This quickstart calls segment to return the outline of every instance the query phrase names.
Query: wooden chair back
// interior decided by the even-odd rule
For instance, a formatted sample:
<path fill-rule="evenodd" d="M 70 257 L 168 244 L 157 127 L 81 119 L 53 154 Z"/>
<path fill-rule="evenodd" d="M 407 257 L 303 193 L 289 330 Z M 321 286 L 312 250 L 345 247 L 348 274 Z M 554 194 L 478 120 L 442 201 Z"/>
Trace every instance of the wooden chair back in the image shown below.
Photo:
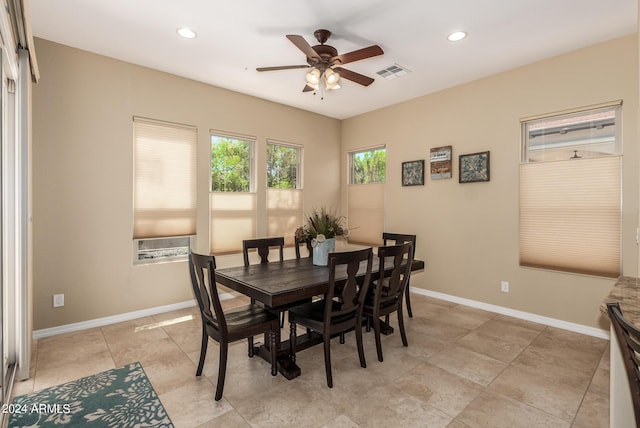
<path fill-rule="evenodd" d="M 243 240 L 243 249 L 244 265 L 249 267 L 249 249 L 256 249 L 258 254 L 260 257 L 260 263 L 269 263 L 268 257 L 271 248 L 278 247 L 279 249 L 279 260 L 284 261 L 284 255 L 283 251 L 284 245 L 284 237 L 273 237 L 271 238 L 263 238 Z"/>
<path fill-rule="evenodd" d="M 406 243 L 410 242 L 412 245 L 412 251 L 415 252 L 416 242 L 416 234 L 405 234 L 395 233 L 383 232 L 383 246 L 393 245 L 397 245 Z"/>
<path fill-rule="evenodd" d="M 617 338 L 623 358 L 631 392 L 631 396 L 633 404 L 636 426 L 640 427 L 640 330 L 623 317 L 619 304 L 615 303 L 608 303 L 607 307 L 611 322 Z"/>
<path fill-rule="evenodd" d="M 216 335 L 218 340 L 228 334 L 227 324 L 220 301 L 215 280 L 215 271 L 216 265 L 214 256 L 191 253 L 189 257 L 189 266 L 192 286 L 198 305 L 202 319 L 203 326 L 211 334 Z"/>
<path fill-rule="evenodd" d="M 308 257 L 312 257 L 312 253 L 313 253 L 310 241 L 306 240 L 300 240 L 296 237 L 294 237 L 294 241 L 296 258 L 300 260 L 301 256 L 300 247 L 304 247 L 307 249 L 308 253 Z"/>
<path fill-rule="evenodd" d="M 372 248 L 347 252 L 335 253 L 330 253 L 328 257 L 329 277 L 329 283 L 328 292 L 326 296 L 326 302 L 332 302 L 325 305 L 325 325 L 330 325 L 333 321 L 356 314 L 357 315 L 362 313 L 362 306 L 368 290 L 371 281 L 373 253 Z M 360 282 L 356 280 L 356 276 L 360 268 L 361 262 L 366 262 L 366 272 L 364 281 Z M 346 271 L 347 279 L 336 284 L 336 272 L 341 272 Z"/>
<path fill-rule="evenodd" d="M 404 244 L 389 246 L 378 247 L 379 267 L 379 275 L 378 286 L 376 286 L 374 304 L 379 306 L 383 306 L 392 302 L 397 302 L 404 292 L 411 273 L 411 266 L 413 259 L 413 248 L 412 243 L 408 242 Z M 392 259 L 392 269 L 390 273 L 385 273 L 389 266 L 389 259 Z"/>

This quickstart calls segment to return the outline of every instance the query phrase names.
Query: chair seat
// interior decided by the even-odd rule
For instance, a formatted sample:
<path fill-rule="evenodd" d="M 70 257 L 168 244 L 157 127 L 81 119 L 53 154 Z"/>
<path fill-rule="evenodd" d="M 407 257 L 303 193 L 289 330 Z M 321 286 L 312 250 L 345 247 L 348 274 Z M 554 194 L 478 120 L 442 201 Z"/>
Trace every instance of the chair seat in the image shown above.
<path fill-rule="evenodd" d="M 300 305 L 290 309 L 289 312 L 289 317 L 299 321 L 307 320 L 321 325 L 324 323 L 325 299 L 320 300 Z M 332 323 L 340 323 L 354 318 L 355 313 L 348 313 L 350 314 L 341 315 L 336 317 L 332 317 Z M 339 310 L 339 306 L 338 302 L 332 301 L 334 311 L 335 310 Z M 299 323 L 304 324 L 304 321 Z"/>
<path fill-rule="evenodd" d="M 252 326 L 256 324 L 268 323 L 279 317 L 276 314 L 272 313 L 262 306 L 254 304 L 246 306 L 232 309 L 225 313 L 227 325 L 230 330 L 246 328 L 248 326 Z"/>

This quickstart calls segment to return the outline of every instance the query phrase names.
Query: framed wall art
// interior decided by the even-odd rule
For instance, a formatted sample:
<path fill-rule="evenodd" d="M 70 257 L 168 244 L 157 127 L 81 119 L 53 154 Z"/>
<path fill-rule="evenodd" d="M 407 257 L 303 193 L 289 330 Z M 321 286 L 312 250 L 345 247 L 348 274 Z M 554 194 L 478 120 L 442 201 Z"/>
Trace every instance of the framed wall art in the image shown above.
<path fill-rule="evenodd" d="M 424 170 L 425 160 L 418 160 L 416 161 L 402 162 L 402 186 L 407 186 L 424 185 Z"/>
<path fill-rule="evenodd" d="M 452 146 L 442 146 L 444 147 L 431 148 L 430 153 L 430 174 L 432 180 L 443 179 L 450 179 L 452 176 Z"/>
<path fill-rule="evenodd" d="M 490 181 L 490 151 L 480 152 L 471 154 L 459 155 L 459 183 L 480 182 Z"/>

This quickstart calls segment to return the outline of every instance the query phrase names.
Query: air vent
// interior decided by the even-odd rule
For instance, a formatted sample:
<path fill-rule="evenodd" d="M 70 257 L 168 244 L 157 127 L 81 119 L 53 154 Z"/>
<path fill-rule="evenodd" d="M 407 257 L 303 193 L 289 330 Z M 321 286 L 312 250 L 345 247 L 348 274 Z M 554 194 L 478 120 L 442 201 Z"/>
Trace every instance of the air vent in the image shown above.
<path fill-rule="evenodd" d="M 377 72 L 377 74 L 388 80 L 389 80 L 405 76 L 407 74 L 411 71 L 397 64 L 394 64 L 390 66 Z"/>

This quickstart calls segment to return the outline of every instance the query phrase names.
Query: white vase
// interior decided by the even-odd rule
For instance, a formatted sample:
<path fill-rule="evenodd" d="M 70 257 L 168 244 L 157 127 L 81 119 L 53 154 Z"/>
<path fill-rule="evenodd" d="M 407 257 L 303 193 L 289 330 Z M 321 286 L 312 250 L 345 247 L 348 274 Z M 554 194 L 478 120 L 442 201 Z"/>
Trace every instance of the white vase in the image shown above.
<path fill-rule="evenodd" d="M 328 266 L 328 254 L 335 251 L 335 238 L 329 238 L 320 243 L 316 243 L 315 247 L 313 247 L 313 264 L 320 266 Z"/>

